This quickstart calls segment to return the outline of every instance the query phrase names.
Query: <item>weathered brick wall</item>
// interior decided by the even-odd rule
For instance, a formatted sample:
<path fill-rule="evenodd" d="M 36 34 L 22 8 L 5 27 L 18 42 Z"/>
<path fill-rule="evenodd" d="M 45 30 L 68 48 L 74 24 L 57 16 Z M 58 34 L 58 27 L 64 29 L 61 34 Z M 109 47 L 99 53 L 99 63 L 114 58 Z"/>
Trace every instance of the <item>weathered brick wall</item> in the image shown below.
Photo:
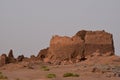
<path fill-rule="evenodd" d="M 85 40 L 85 54 L 91 54 L 95 52 L 96 51 L 100 51 L 98 52 L 105 54 L 103 53 L 112 52 L 114 55 L 114 47 L 112 34 L 108 33 L 104 31 L 88 31 L 87 33 L 86 31 Z"/>
<path fill-rule="evenodd" d="M 114 47 L 112 34 L 108 33 L 104 31 L 87 31 L 84 30 L 77 32 L 75 36 L 71 37 L 63 36 L 64 37 L 58 36 L 53 36 L 50 42 L 50 46 L 48 50 L 47 56 L 45 56 L 51 60 L 55 61 L 56 60 L 62 61 L 66 59 L 72 60 L 73 59 L 78 59 L 76 58 L 80 59 L 88 55 L 90 55 L 97 51 L 98 53 L 98 51 L 102 54 L 104 54 L 108 52 L 112 52 L 110 53 L 114 54 Z"/>
<path fill-rule="evenodd" d="M 83 46 L 84 42 L 80 37 L 76 36 L 72 37 L 73 38 L 67 37 L 55 36 L 53 37 L 52 38 L 50 42 L 50 46 L 48 51 L 48 55 L 47 56 L 49 59 L 55 61 L 53 63 L 56 61 L 73 60 L 71 59 L 75 58 L 79 56 L 80 57 L 83 50 Z"/>

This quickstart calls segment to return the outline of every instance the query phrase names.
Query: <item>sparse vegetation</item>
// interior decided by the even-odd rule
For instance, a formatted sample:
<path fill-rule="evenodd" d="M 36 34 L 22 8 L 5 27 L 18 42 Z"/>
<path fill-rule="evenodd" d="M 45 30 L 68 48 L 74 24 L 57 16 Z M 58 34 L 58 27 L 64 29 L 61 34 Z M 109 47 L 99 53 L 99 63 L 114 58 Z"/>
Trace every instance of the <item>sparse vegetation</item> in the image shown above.
<path fill-rule="evenodd" d="M 21 80 L 18 78 L 16 78 L 16 80 Z"/>
<path fill-rule="evenodd" d="M 46 66 L 42 66 L 41 69 L 45 71 L 49 71 L 50 69 Z"/>
<path fill-rule="evenodd" d="M 56 75 L 54 74 L 47 74 L 47 78 L 56 78 Z"/>
<path fill-rule="evenodd" d="M 62 76 L 65 77 L 79 77 L 79 75 L 77 74 L 70 73 L 66 73 Z"/>
<path fill-rule="evenodd" d="M 2 79 L 3 80 L 4 80 L 8 79 L 6 75 L 5 77 L 2 73 L 3 72 L 0 72 L 0 80 Z"/>
<path fill-rule="evenodd" d="M 120 65 L 115 66 L 116 69 L 119 70 L 120 70 Z"/>
<path fill-rule="evenodd" d="M 0 72 L 1 75 L 3 73 L 1 72 Z"/>

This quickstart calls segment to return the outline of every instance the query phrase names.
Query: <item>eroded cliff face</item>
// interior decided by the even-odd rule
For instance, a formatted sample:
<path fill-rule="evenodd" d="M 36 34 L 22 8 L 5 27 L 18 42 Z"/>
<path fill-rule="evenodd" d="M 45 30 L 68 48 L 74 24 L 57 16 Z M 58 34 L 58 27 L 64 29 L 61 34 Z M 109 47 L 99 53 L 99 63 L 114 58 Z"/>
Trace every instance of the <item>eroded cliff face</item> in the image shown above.
<path fill-rule="evenodd" d="M 56 35 L 55 37 L 54 35 L 50 41 L 50 46 L 48 50 L 48 52 L 45 58 L 46 58 L 52 63 L 56 64 L 60 64 L 64 62 L 72 63 L 77 62 L 81 60 L 84 60 L 86 56 L 90 55 L 96 52 L 98 52 L 102 54 L 105 54 L 109 52 L 113 55 L 114 55 L 114 48 L 112 34 L 108 33 L 104 31 L 87 31 L 84 30 L 77 32 L 75 36 L 71 37 L 63 36 L 64 37 Z"/>

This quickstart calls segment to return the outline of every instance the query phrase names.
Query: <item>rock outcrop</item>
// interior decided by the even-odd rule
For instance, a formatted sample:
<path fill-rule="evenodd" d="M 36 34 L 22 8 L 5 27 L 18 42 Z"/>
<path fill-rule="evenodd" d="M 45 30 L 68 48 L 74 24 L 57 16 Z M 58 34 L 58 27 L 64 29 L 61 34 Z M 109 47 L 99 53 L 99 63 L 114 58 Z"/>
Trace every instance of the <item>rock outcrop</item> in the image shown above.
<path fill-rule="evenodd" d="M 10 58 L 14 58 L 13 54 L 13 50 L 11 49 L 8 54 L 9 59 Z"/>
<path fill-rule="evenodd" d="M 15 57 L 14 59 L 13 50 L 11 49 L 8 54 L 8 56 L 5 54 L 0 55 L 0 66 L 2 66 L 6 64 L 13 63 L 20 62 L 24 59 L 24 55 L 22 55 L 18 56 L 17 60 Z"/>
<path fill-rule="evenodd" d="M 7 64 L 8 59 L 6 54 L 2 54 L 0 57 L 0 66 L 2 66 L 6 64 Z"/>
<path fill-rule="evenodd" d="M 104 31 L 87 31 L 83 30 L 78 32 L 73 36 L 71 37 L 63 36 L 59 36 L 57 35 L 53 36 L 51 40 L 50 41 L 50 46 L 48 48 L 40 50 L 36 58 L 33 54 L 31 57 L 32 58 L 25 58 L 24 55 L 21 55 L 19 56 L 15 59 L 13 55 L 13 50 L 10 50 L 10 51 L 7 58 L 7 55 L 5 54 L 1 55 L 0 58 L 0 66 L 4 65 L 4 64 L 17 62 L 26 61 L 40 61 L 47 62 L 53 64 L 66 64 L 75 63 L 80 61 L 85 60 L 90 57 L 95 56 L 97 57 L 102 56 L 109 56 L 114 55 L 114 47 L 112 34 L 108 33 Z"/>
<path fill-rule="evenodd" d="M 11 49 L 8 54 L 8 57 L 6 54 L 2 54 L 0 57 L 0 66 L 2 66 L 9 63 L 15 63 L 16 62 L 16 58 L 15 60 L 13 53 L 13 50 Z"/>
<path fill-rule="evenodd" d="M 46 56 L 47 56 L 48 50 L 50 48 L 48 48 L 44 49 L 40 50 L 40 51 L 37 56 L 37 58 L 43 61 Z"/>
<path fill-rule="evenodd" d="M 46 50 L 47 52 L 40 54 L 43 55 L 43 58 L 47 59 L 48 62 L 56 64 L 60 64 L 68 62 L 69 63 L 79 62 L 79 61 L 87 59 L 85 57 L 94 53 L 97 52 L 101 54 L 111 53 L 111 55 L 114 55 L 114 46 L 113 41 L 112 34 L 108 33 L 104 31 L 87 31 L 83 30 L 78 32 L 74 35 L 76 36 L 71 37 L 67 37 L 67 36 L 62 37 L 57 35 L 52 37 L 52 39 L 50 41 L 50 46 L 48 50 Z"/>
<path fill-rule="evenodd" d="M 17 58 L 17 62 L 19 62 L 23 61 L 24 57 L 24 55 L 19 55 Z"/>
<path fill-rule="evenodd" d="M 16 59 L 15 59 L 13 54 L 13 50 L 11 49 L 8 54 L 8 63 L 12 63 L 16 62 Z"/>

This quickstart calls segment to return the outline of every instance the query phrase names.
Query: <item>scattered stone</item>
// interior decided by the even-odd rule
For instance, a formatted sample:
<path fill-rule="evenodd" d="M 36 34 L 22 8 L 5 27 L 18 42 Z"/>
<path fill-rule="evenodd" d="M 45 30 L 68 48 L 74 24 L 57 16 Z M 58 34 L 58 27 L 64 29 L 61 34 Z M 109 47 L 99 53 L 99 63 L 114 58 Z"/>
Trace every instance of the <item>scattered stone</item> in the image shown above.
<path fill-rule="evenodd" d="M 36 58 L 35 55 L 31 55 L 30 57 L 31 59 L 35 59 Z"/>
<path fill-rule="evenodd" d="M 110 78 L 113 77 L 118 77 L 120 76 L 116 73 L 111 72 L 109 73 L 108 74 L 107 72 L 106 77 Z"/>
<path fill-rule="evenodd" d="M 101 70 L 96 67 L 93 67 L 92 70 L 92 72 L 101 72 Z"/>
<path fill-rule="evenodd" d="M 115 74 L 116 77 L 120 77 L 120 72 L 118 72 L 116 73 Z"/>
<path fill-rule="evenodd" d="M 103 55 L 105 56 L 112 56 L 114 54 L 111 52 L 107 52 L 107 53 Z"/>
<path fill-rule="evenodd" d="M 24 55 L 19 55 L 17 59 L 18 62 L 20 62 L 24 59 Z"/>
<path fill-rule="evenodd" d="M 103 56 L 102 55 L 99 50 L 96 50 L 96 53 L 95 51 L 92 55 L 91 53 L 92 57 L 94 56 L 95 57 Z"/>

